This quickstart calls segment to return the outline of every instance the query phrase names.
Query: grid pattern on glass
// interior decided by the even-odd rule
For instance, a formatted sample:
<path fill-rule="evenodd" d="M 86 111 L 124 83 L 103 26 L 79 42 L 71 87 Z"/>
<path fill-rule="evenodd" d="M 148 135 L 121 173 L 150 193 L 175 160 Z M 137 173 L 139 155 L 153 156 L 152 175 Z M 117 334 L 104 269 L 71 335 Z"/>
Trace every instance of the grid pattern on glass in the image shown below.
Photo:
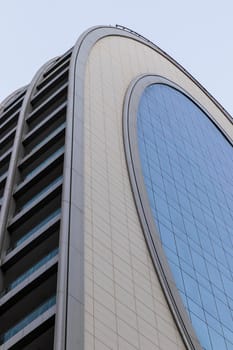
<path fill-rule="evenodd" d="M 213 350 L 233 350 L 233 237 L 232 233 L 233 221 L 233 184 L 232 180 L 233 166 L 232 147 L 221 133 L 198 106 L 183 94 L 175 89 L 163 84 L 154 84 L 145 89 L 140 101 L 137 120 L 138 145 L 144 180 L 152 212 L 159 235 L 177 286 L 194 328 L 204 349 Z"/>

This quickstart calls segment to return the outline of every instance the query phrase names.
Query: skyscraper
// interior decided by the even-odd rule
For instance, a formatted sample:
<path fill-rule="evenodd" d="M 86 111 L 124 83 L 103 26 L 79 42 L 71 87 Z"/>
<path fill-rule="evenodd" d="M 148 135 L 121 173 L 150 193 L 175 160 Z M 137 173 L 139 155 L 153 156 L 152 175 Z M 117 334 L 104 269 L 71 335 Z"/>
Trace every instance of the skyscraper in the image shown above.
<path fill-rule="evenodd" d="M 233 127 L 231 118 L 212 96 L 183 68 L 163 51 L 145 38 L 127 28 L 98 26 L 87 30 L 78 40 L 75 46 L 63 55 L 48 62 L 37 73 L 30 84 L 12 94 L 1 104 L 0 125 L 0 191 L 1 201 L 0 246 L 1 250 L 0 349 L 54 349 L 59 350 L 120 349 L 124 350 L 177 349 L 233 349 L 233 301 L 232 226 L 233 190 L 231 176 L 233 167 L 232 152 Z"/>

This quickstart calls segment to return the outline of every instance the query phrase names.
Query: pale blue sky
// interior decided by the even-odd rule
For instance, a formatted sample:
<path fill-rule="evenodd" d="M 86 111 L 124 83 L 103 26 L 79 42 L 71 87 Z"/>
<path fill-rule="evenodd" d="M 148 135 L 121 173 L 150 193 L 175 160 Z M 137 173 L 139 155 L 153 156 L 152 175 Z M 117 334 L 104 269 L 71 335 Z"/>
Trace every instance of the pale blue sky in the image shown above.
<path fill-rule="evenodd" d="M 38 1 L 26 0 L 9 0 L 0 2 L 0 32 L 1 50 L 0 73 L 0 101 L 16 89 L 30 82 L 37 69 L 50 58 L 61 54 L 71 47 L 83 31 L 91 26 L 99 24 L 121 24 L 131 28 L 145 36 L 163 49 L 181 64 L 214 95 L 217 100 L 233 115 L 233 105 L 232 90 L 233 70 L 232 66 L 233 58 L 233 0 L 192 0 L 133 0 L 102 0 L 96 1 L 92 0 L 42 0 Z"/>

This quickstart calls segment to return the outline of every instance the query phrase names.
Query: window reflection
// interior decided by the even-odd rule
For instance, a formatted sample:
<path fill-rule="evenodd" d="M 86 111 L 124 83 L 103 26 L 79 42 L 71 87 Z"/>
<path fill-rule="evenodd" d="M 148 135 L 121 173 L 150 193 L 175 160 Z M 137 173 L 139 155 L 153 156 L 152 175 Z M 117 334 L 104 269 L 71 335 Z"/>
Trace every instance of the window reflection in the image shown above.
<path fill-rule="evenodd" d="M 63 176 L 61 175 L 54 180 L 48 185 L 43 188 L 42 190 L 37 193 L 24 204 L 19 208 L 18 208 L 17 212 L 23 210 L 29 206 L 40 197 L 50 189 L 56 185 L 59 181 L 61 181 Z"/>
<path fill-rule="evenodd" d="M 24 178 L 24 180 L 31 178 L 37 173 L 44 167 L 49 164 L 52 160 L 61 155 L 64 153 L 64 146 L 61 147 L 51 155 L 42 162 L 27 174 Z"/>
<path fill-rule="evenodd" d="M 0 344 L 2 344 L 9 340 L 12 337 L 21 330 L 46 311 L 54 305 L 55 305 L 56 301 L 56 297 L 54 296 L 53 296 L 42 304 L 36 309 L 23 319 L 19 322 L 13 327 L 11 328 L 1 336 L 0 337 Z"/>
<path fill-rule="evenodd" d="M 232 147 L 206 115 L 188 98 L 177 90 L 162 84 L 156 84 L 148 87 L 144 92 L 141 99 L 138 112 L 138 144 L 143 173 L 151 207 L 166 255 L 182 298 L 197 334 L 204 349 L 233 349 L 233 240 L 232 236 L 233 218 L 233 184 L 232 180 L 233 166 Z"/>
<path fill-rule="evenodd" d="M 22 282 L 36 271 L 54 257 L 58 254 L 58 248 L 55 249 L 45 256 L 35 264 L 29 269 L 13 281 L 8 285 L 7 289 L 5 289 L 1 295 L 3 295 L 5 294 L 16 287 Z"/>
<path fill-rule="evenodd" d="M 35 226 L 30 230 L 26 233 L 12 245 L 8 251 L 8 252 L 15 248 L 19 246 L 31 236 L 42 228 L 54 218 L 60 214 L 61 210 L 61 208 L 59 208 L 57 209 L 51 213 L 38 224 Z"/>

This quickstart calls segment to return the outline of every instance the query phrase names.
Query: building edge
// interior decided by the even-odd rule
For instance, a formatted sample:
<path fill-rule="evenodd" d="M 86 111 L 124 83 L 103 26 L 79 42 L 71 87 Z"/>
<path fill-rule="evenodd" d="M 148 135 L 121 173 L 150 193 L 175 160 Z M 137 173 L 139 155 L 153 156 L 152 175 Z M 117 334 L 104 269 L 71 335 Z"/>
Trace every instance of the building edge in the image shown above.
<path fill-rule="evenodd" d="M 83 150 L 83 141 L 84 133 L 83 129 L 84 115 L 84 79 L 86 62 L 92 47 L 100 40 L 108 36 L 119 36 L 129 38 L 148 46 L 166 58 L 179 69 L 201 89 L 204 93 L 221 111 L 232 125 L 232 119 L 222 106 L 181 66 L 156 46 L 138 34 L 123 27 L 119 26 L 117 27 L 97 26 L 89 29 L 80 36 L 73 50 L 69 75 L 68 101 L 67 121 L 65 158 L 64 165 L 64 187 L 62 197 L 62 214 L 60 246 L 57 297 L 57 312 L 55 330 L 55 340 L 54 349 L 58 350 L 73 349 L 74 344 L 78 344 L 80 350 L 84 349 L 84 261 L 83 257 L 84 253 L 84 239 L 83 218 L 84 202 L 83 185 L 84 181 L 83 162 L 84 153 Z M 74 276 L 72 269 L 72 262 L 75 255 L 80 263 L 78 270 L 75 270 L 76 275 L 75 280 L 79 282 L 79 285 L 75 287 L 72 283 Z M 33 87 L 32 82 L 28 89 L 27 96 L 23 105 L 24 111 L 21 111 L 21 115 L 25 115 L 27 106 Z M 67 313 L 73 312 L 74 319 L 70 320 L 71 324 L 68 324 L 68 320 Z M 40 74 L 44 68 L 43 66 L 33 80 L 33 85 Z M 12 151 L 11 164 L 18 157 Z M 72 321 L 78 322 L 75 326 L 76 330 L 72 332 Z M 74 236 L 74 229 L 78 228 L 79 235 Z M 8 101 L 8 98 L 2 102 L 1 107 Z M 127 109 L 128 103 L 125 99 L 125 110 Z M 24 126 L 20 125 L 19 128 L 22 132 Z M 232 136 L 229 137 L 232 143 Z M 15 164 L 11 166 L 15 168 Z"/>
<path fill-rule="evenodd" d="M 84 349 L 84 250 L 83 209 L 84 196 L 83 195 L 84 180 L 83 165 L 84 149 L 83 139 L 84 133 L 83 129 L 84 117 L 84 80 L 86 63 L 90 52 L 94 45 L 100 40 L 109 36 L 118 36 L 133 39 L 153 49 L 167 59 L 180 70 L 199 87 L 206 96 L 218 107 L 232 125 L 232 119 L 228 113 L 207 91 L 200 83 L 179 64 L 167 54 L 145 38 L 125 27 L 96 26 L 90 28 L 80 36 L 73 49 L 70 67 L 69 78 L 66 139 L 69 143 L 66 144 L 64 167 L 64 185 L 62 203 L 62 215 L 60 244 L 59 266 L 58 275 L 57 311 L 55 329 L 55 341 L 54 350 L 70 350 L 74 344 L 78 344 L 80 350 Z M 175 306 L 173 298 L 165 285 L 163 289 L 185 343 L 188 349 L 201 349 L 195 333 L 182 303 L 179 307 Z M 78 253 L 80 266 L 76 274 L 75 280 L 79 282 L 79 286 L 76 290 L 71 288 L 71 282 L 73 278 L 71 262 L 73 260 L 72 255 L 72 249 L 74 254 Z M 72 312 L 74 318 L 68 326 L 67 313 Z M 168 280 L 170 280 L 169 269 L 167 265 L 163 272 L 164 276 L 169 275 Z M 77 226 L 79 229 L 79 234 L 76 238 L 74 233 Z M 172 293 L 178 294 L 175 299 L 180 299 L 175 286 Z M 184 319 L 190 324 L 185 326 Z M 161 276 L 157 266 L 155 270 Z M 72 332 L 75 322 L 77 326 Z M 231 136 L 227 135 L 230 140 L 232 140 Z M 181 311 L 182 317 L 180 315 L 180 309 L 184 310 Z M 73 185 L 78 183 L 78 187 Z M 153 259 L 155 264 L 155 255 Z"/>

